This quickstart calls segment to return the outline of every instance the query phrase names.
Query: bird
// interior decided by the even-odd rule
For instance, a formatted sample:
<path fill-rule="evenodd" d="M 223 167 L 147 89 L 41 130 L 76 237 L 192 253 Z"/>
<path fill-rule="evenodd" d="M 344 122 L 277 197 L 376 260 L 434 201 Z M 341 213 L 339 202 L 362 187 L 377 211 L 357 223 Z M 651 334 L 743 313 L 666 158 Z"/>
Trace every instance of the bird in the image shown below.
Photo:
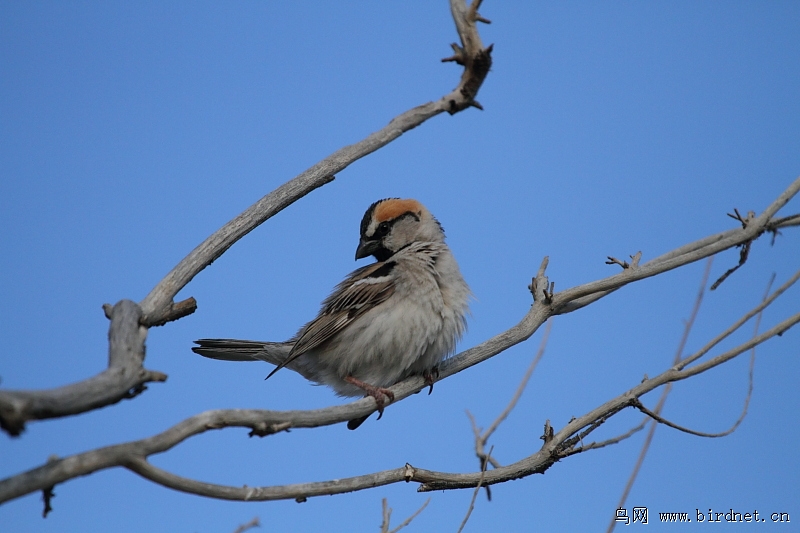
<path fill-rule="evenodd" d="M 331 387 L 337 395 L 345 397 L 371 396 L 375 400 L 380 419 L 387 401 L 392 402 L 395 396 L 389 387 L 413 375 L 421 375 L 432 392 L 440 363 L 452 353 L 466 329 L 471 292 L 445 239 L 443 227 L 427 208 L 415 199 L 386 198 L 372 203 L 362 218 L 355 260 L 372 256 L 377 260 L 350 273 L 322 303 L 318 315 L 299 329 L 295 336 L 283 343 L 226 339 L 200 339 L 195 341 L 194 352 L 210 358 L 235 361 L 264 360 L 278 364 L 267 377 L 288 366 L 313 382 Z M 355 429 L 370 415 L 347 422 L 349 429 Z"/>

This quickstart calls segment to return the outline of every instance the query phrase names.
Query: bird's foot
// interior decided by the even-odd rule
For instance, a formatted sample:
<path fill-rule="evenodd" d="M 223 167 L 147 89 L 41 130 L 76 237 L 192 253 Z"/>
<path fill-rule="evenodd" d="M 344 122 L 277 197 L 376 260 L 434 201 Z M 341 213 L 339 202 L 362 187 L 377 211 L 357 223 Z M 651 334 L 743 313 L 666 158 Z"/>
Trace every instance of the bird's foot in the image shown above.
<path fill-rule="evenodd" d="M 438 366 L 435 366 L 431 369 L 423 372 L 423 377 L 425 381 L 425 384 L 429 386 L 429 395 L 432 393 L 434 384 L 437 379 L 438 381 L 439 375 L 439 370 Z"/>
<path fill-rule="evenodd" d="M 386 403 L 385 398 L 388 398 L 390 404 L 395 398 L 394 393 L 390 390 L 386 388 L 374 386 L 359 380 L 351 376 L 348 376 L 343 379 L 349 383 L 365 391 L 367 395 L 375 399 L 377 405 L 377 409 L 379 413 L 378 419 L 382 418 L 384 407 Z"/>

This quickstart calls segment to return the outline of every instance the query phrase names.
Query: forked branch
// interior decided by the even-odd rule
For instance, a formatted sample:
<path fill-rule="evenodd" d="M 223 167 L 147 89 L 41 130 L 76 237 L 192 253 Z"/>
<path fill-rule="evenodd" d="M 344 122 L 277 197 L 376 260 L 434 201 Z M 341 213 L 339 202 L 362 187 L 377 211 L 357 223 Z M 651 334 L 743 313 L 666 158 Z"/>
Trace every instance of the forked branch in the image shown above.
<path fill-rule="evenodd" d="M 406 466 L 398 469 L 338 480 L 276 487 L 246 488 L 216 485 L 179 477 L 152 466 L 144 459 L 150 455 L 166 451 L 188 438 L 212 429 L 228 427 L 248 427 L 253 435 L 264 436 L 291 428 L 307 428 L 344 422 L 374 412 L 375 402 L 369 397 L 348 404 L 309 411 L 227 410 L 211 411 L 189 418 L 161 434 L 142 440 L 104 448 L 53 461 L 31 471 L 0 481 L 0 503 L 37 490 L 42 490 L 72 478 L 115 466 L 124 466 L 155 482 L 174 489 L 215 498 L 239 500 L 264 500 L 298 498 L 353 491 L 403 481 L 421 482 L 420 491 L 475 487 L 478 482 L 490 485 L 544 471 L 557 461 L 575 453 L 581 440 L 614 414 L 630 406 L 641 396 L 668 383 L 689 378 L 719 365 L 787 330 L 800 321 L 798 313 L 736 348 L 703 362 L 696 361 L 711 348 L 705 347 L 655 378 L 646 380 L 630 390 L 569 423 L 545 442 L 541 451 L 521 461 L 483 473 L 463 474 L 443 473 Z M 569 309 L 570 299 L 593 297 L 595 293 L 608 294 L 611 290 L 676 267 L 676 260 L 687 264 L 698 259 L 697 247 L 691 244 L 680 248 L 684 254 L 670 253 L 635 269 L 628 269 L 614 276 L 554 294 L 549 302 L 539 297 L 519 324 L 473 348 L 469 349 L 446 361 L 440 368 L 440 379 L 444 379 L 483 361 L 528 338 L 550 317 Z M 751 238 L 749 227 L 726 232 L 726 236 L 702 247 L 701 258 Z M 413 377 L 392 387 L 397 402 L 428 386 L 422 377 Z M 771 303 L 800 277 L 799 272 L 725 333 L 729 334 Z M 537 287 L 548 286 L 544 261 L 536 282 Z M 788 201 L 785 193 L 768 208 L 774 214 L 776 204 Z M 800 186 L 799 178 L 787 190 L 795 193 Z"/>
<path fill-rule="evenodd" d="M 201 271 L 224 253 L 229 247 L 264 222 L 315 189 L 333 181 L 335 175 L 354 162 L 386 145 L 404 133 L 420 125 L 427 120 L 443 112 L 453 114 L 472 106 L 481 107 L 474 100 L 491 66 L 491 46 L 484 49 L 475 23 L 486 20 L 477 15 L 477 0 L 469 7 L 461 0 L 450 0 L 451 10 L 462 44 L 459 48 L 459 62 L 464 68 L 459 84 L 455 89 L 438 100 L 415 107 L 392 119 L 388 125 L 359 142 L 342 148 L 268 194 L 205 240 L 175 267 L 147 296 L 140 304 L 143 310 L 143 323 L 149 326 L 163 323 L 164 316 L 171 308 L 173 297 Z"/>
<path fill-rule="evenodd" d="M 483 48 L 476 24 L 485 20 L 477 14 L 478 1 L 468 7 L 463 0 L 450 0 L 454 20 L 462 43 L 460 61 L 464 68 L 459 84 L 455 89 L 438 100 L 415 107 L 392 119 L 387 126 L 356 143 L 342 148 L 269 193 L 206 239 L 173 268 L 138 305 L 131 302 L 116 304 L 125 306 L 126 316 L 137 315 L 137 321 L 113 319 L 108 305 L 105 313 L 112 321 L 109 343 L 128 346 L 139 355 L 127 358 L 111 357 L 120 363 L 110 363 L 108 369 L 97 376 L 75 384 L 51 390 L 29 391 L 0 391 L 0 427 L 11 435 L 20 435 L 27 421 L 59 417 L 85 412 L 115 403 L 124 398 L 130 398 L 145 390 L 146 382 L 166 380 L 166 375 L 145 370 L 142 366 L 146 328 L 161 325 L 195 312 L 196 303 L 193 297 L 174 304 L 173 298 L 200 272 L 218 258 L 236 242 L 264 222 L 315 189 L 333 181 L 335 175 L 356 161 L 382 147 L 431 118 L 443 112 L 452 114 L 477 104 L 474 100 L 491 66 L 491 47 Z"/>
<path fill-rule="evenodd" d="M 436 472 L 410 466 L 344 479 L 292 485 L 248 488 L 210 484 L 177 476 L 151 465 L 146 457 L 166 451 L 189 438 L 215 428 L 249 427 L 252 435 L 265 436 L 292 428 L 310 428 L 342 422 L 373 413 L 376 404 L 370 397 L 345 405 L 309 411 L 224 410 L 207 412 L 191 417 L 160 434 L 142 440 L 111 446 L 63 458 L 0 481 L 0 503 L 40 489 L 49 495 L 56 484 L 103 469 L 121 466 L 164 486 L 190 493 L 229 500 L 301 499 L 317 495 L 341 493 L 404 481 L 420 482 L 419 491 L 475 487 L 507 481 L 547 470 L 555 462 L 574 453 L 581 439 L 597 429 L 608 418 L 639 401 L 640 396 L 666 384 L 700 374 L 781 333 L 800 322 L 800 312 L 736 348 L 701 363 L 695 363 L 703 354 L 695 354 L 653 379 L 649 379 L 570 423 L 548 437 L 541 451 L 508 466 L 466 474 Z M 140 304 L 122 301 L 111 312 L 109 369 L 98 377 L 62 389 L 36 392 L 0 391 L 0 417 L 7 432 L 21 432 L 25 421 L 79 413 L 140 393 L 146 382 L 166 379 L 164 375 L 142 369 L 147 328 L 183 316 L 194 309 L 193 299 L 173 304 L 174 297 L 190 280 L 251 230 L 315 189 L 333 180 L 335 174 L 430 118 L 444 112 L 453 113 L 479 104 L 474 99 L 491 66 L 491 46 L 483 48 L 475 23 L 487 21 L 477 13 L 478 0 L 467 7 L 462 0 L 451 0 L 451 7 L 462 44 L 454 47 L 455 61 L 465 66 L 458 87 L 437 101 L 418 106 L 396 117 L 384 128 L 353 145 L 341 149 L 267 195 L 200 244 L 165 277 Z M 439 368 L 441 380 L 479 363 L 529 338 L 550 317 L 575 311 L 629 284 L 683 266 L 736 246 L 748 245 L 764 233 L 798 225 L 797 214 L 779 219 L 774 216 L 800 189 L 799 177 L 760 216 L 748 218 L 746 225 L 694 242 L 640 265 L 639 256 L 619 274 L 557 293 L 545 274 L 545 262 L 531 287 L 536 301 L 518 325 L 448 360 Z M 392 387 L 397 402 L 427 386 L 423 377 L 413 377 Z M 117 379 L 117 371 L 125 373 L 127 381 Z"/>

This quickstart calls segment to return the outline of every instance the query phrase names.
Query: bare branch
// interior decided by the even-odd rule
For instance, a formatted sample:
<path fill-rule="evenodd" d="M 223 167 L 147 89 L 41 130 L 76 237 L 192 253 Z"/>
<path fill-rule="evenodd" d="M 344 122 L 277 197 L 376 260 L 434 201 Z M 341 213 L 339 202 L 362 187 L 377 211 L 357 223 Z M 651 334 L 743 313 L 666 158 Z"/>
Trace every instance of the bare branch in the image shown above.
<path fill-rule="evenodd" d="M 479 460 L 479 464 L 483 465 L 488 461 L 496 468 L 501 465 L 491 456 L 491 452 L 487 455 L 484 450 L 488 440 L 515 407 L 526 387 L 536 367 L 544 354 L 552 327 L 552 319 L 549 319 L 538 350 L 522 378 L 514 394 L 506 407 L 497 417 L 486 431 L 482 435 L 472 414 L 467 410 L 467 414 L 470 419 L 475 439 L 475 446 L 476 454 Z"/>
<path fill-rule="evenodd" d="M 491 455 L 493 447 L 491 447 L 486 457 L 481 464 L 481 477 L 474 490 L 472 496 L 467 512 L 456 533 L 461 533 L 469 519 L 473 510 L 479 492 L 483 482 L 485 473 L 488 465 L 488 459 Z"/>
<path fill-rule="evenodd" d="M 525 389 L 532 374 L 544 354 L 552 327 L 552 320 L 548 320 L 539 348 L 536 354 L 524 375 L 519 385 L 509 403 L 482 436 L 482 439 L 485 443 L 488 439 L 497 429 L 515 407 Z"/>
<path fill-rule="evenodd" d="M 641 423 L 624 433 L 602 441 L 590 443 L 574 449 L 563 452 L 562 456 L 568 456 L 616 444 L 629 438 L 643 429 L 647 423 L 652 420 L 648 417 L 644 417 Z"/>
<path fill-rule="evenodd" d="M 422 506 L 399 525 L 395 528 L 387 533 L 396 533 L 402 529 L 410 524 L 427 506 L 430 502 L 432 498 L 428 498 L 422 505 Z M 388 512 L 391 513 L 391 508 Z M 384 502 L 386 501 L 384 498 Z M 388 520 L 387 525 L 388 527 Z"/>
<path fill-rule="evenodd" d="M 382 514 L 381 533 L 389 533 L 390 520 L 392 509 L 388 507 L 388 502 L 386 498 L 382 498 Z"/>
<path fill-rule="evenodd" d="M 114 466 L 136 467 L 140 474 L 146 471 L 144 457 L 167 450 L 189 437 L 211 429 L 234 426 L 251 428 L 253 435 L 264 436 L 293 427 L 314 427 L 342 422 L 370 414 L 375 410 L 375 403 L 370 397 L 344 405 L 309 411 L 286 411 L 234 410 L 212 411 L 191 417 L 161 434 L 142 440 L 87 452 L 55 461 L 0 482 L 0 502 L 49 487 L 69 479 Z M 692 244 L 678 248 L 689 252 L 682 255 L 672 252 L 638 267 L 607 278 L 553 294 L 551 304 L 538 299 L 519 324 L 473 348 L 464 351 L 440 365 L 440 380 L 477 364 L 528 338 L 551 316 L 571 311 L 569 304 L 587 296 L 601 297 L 629 283 L 652 276 L 736 245 L 763 231 L 773 214 L 800 189 L 800 179 L 796 179 L 786 191 L 746 228 L 732 230 L 714 238 L 702 239 L 706 244 L 699 248 Z M 570 423 L 548 440 L 540 452 L 511 465 L 498 468 L 486 473 L 486 484 L 490 485 L 544 471 L 560 458 L 565 457 L 576 443 L 570 440 L 587 434 L 609 417 L 632 404 L 632 400 L 667 383 L 685 379 L 719 365 L 774 336 L 782 333 L 800 321 L 800 312 L 736 348 L 691 368 L 682 368 L 701 356 L 696 353 L 677 366 L 643 383 Z M 264 499 L 310 496 L 350 491 L 401 481 L 420 481 L 420 491 L 473 487 L 479 478 L 477 474 L 448 474 L 407 467 L 338 481 L 275 488 L 247 489 L 214 486 L 166 476 L 164 484 L 180 490 L 226 499 L 251 499 L 256 492 Z M 423 377 L 415 376 L 392 387 L 397 402 L 427 386 Z M 544 281 L 544 262 L 540 274 Z M 774 300 L 776 293 L 765 302 Z M 775 293 L 786 289 L 787 284 Z"/>
<path fill-rule="evenodd" d="M 760 315 L 762 311 L 780 296 L 800 278 L 800 271 L 798 271 L 771 295 L 762 301 L 760 305 L 751 310 L 726 330 L 713 339 L 700 350 L 694 354 L 684 359 L 673 368 L 680 370 L 697 360 L 707 353 L 714 347 L 737 330 L 754 316 Z"/>
<path fill-rule="evenodd" d="M 716 433 L 708 433 L 691 430 L 668 421 L 659 416 L 661 404 L 658 406 L 654 413 L 649 412 L 644 406 L 640 404 L 635 406 L 656 422 L 661 423 L 687 433 L 702 437 L 713 438 L 723 437 L 731 434 L 738 428 L 746 416 L 752 396 L 755 358 L 755 345 L 751 351 L 748 375 L 748 389 L 740 415 L 730 428 L 724 431 Z M 757 336 L 763 314 L 764 307 L 760 306 L 754 329 L 753 337 Z M 769 280 L 762 302 L 762 306 L 767 301 L 772 284 L 775 278 L 774 273 Z M 651 426 L 651 435 L 655 427 L 655 426 Z M 800 274 L 800 270 L 796 275 Z"/>
<path fill-rule="evenodd" d="M 144 346 L 147 330 L 139 325 L 141 310 L 136 303 L 123 299 L 112 308 L 108 306 L 106 313 L 112 315 L 109 330 L 109 359 L 108 368 L 96 376 L 74 384 L 48 390 L 24 391 L 0 390 L 0 427 L 13 436 L 17 436 L 24 430 L 26 421 L 62 417 L 72 415 L 107 406 L 137 395 L 146 389 L 147 382 L 163 382 L 168 378 L 165 374 L 144 369 L 143 364 L 145 355 Z"/>
<path fill-rule="evenodd" d="M 726 436 L 733 432 L 740 423 L 741 419 L 737 421 L 733 427 L 723 432 L 717 433 L 708 433 L 690 429 L 674 423 L 662 417 L 658 414 L 648 409 L 636 399 L 633 404 L 633 405 L 643 413 L 657 422 L 668 426 L 679 431 L 700 437 L 713 438 L 718 438 Z"/>
<path fill-rule="evenodd" d="M 777 233 L 778 228 L 782 228 L 796 226 L 800 226 L 800 214 L 796 214 L 790 216 L 773 219 L 773 220 L 768 226 L 767 231 Z"/>
<path fill-rule="evenodd" d="M 127 301 L 123 315 L 136 314 L 137 322 L 122 319 L 112 320 L 110 341 L 130 353 L 130 357 L 117 357 L 112 346 L 108 370 L 94 377 L 75 384 L 51 390 L 29 391 L 0 391 L 0 427 L 14 437 L 22 432 L 26 421 L 67 416 L 106 406 L 142 393 L 147 382 L 167 380 L 165 374 L 144 370 L 142 365 L 147 327 L 159 326 L 195 312 L 197 305 L 193 297 L 174 304 L 174 296 L 201 271 L 219 257 L 236 242 L 268 219 L 315 189 L 334 180 L 334 175 L 354 162 L 380 148 L 429 119 L 443 112 L 453 114 L 475 104 L 474 99 L 491 66 L 491 47 L 483 49 L 475 23 L 480 20 L 475 3 L 469 9 L 462 0 L 451 0 L 451 9 L 463 46 L 461 50 L 464 70 L 458 87 L 437 101 L 418 106 L 394 118 L 387 126 L 355 144 L 344 147 L 271 192 L 206 239 L 165 276 L 139 305 Z M 105 305 L 104 310 L 111 320 L 111 306 Z"/>
<path fill-rule="evenodd" d="M 260 527 L 260 522 L 258 517 L 254 517 L 250 522 L 240 525 L 233 533 L 243 533 L 249 529 L 256 527 Z"/>
<path fill-rule="evenodd" d="M 437 101 L 424 104 L 409 110 L 391 120 L 388 125 L 357 143 L 342 148 L 265 196 L 205 240 L 180 262 L 147 296 L 140 304 L 144 314 L 141 323 L 150 326 L 163 324 L 172 311 L 172 298 L 200 272 L 218 258 L 236 242 L 271 217 L 314 190 L 334 180 L 335 175 L 359 159 L 375 151 L 431 118 L 443 112 L 453 114 L 477 104 L 474 100 L 491 66 L 491 47 L 483 48 L 476 26 L 476 10 L 467 7 L 463 0 L 450 0 L 451 10 L 463 46 L 459 50 L 459 63 L 465 66 L 459 84 L 454 90 Z"/>
<path fill-rule="evenodd" d="M 176 490 L 223 499 L 244 500 L 302 499 L 323 494 L 335 494 L 400 482 L 416 481 L 421 483 L 420 492 L 475 487 L 477 483 L 489 485 L 543 472 L 560 459 L 568 455 L 577 442 L 611 416 L 629 406 L 634 406 L 639 397 L 665 384 L 685 379 L 719 365 L 771 338 L 784 332 L 800 321 L 798 313 L 739 346 L 693 367 L 682 370 L 671 368 L 653 379 L 649 379 L 582 416 L 571 421 L 547 441 L 540 451 L 516 463 L 487 472 L 464 474 L 445 473 L 416 468 L 408 464 L 401 468 L 348 478 L 320 482 L 272 487 L 231 487 L 200 482 L 176 476 L 150 465 L 144 457 L 167 450 L 189 437 L 209 430 L 225 427 L 250 427 L 256 435 L 274 434 L 277 424 L 289 422 L 292 427 L 312 427 L 352 419 L 354 413 L 368 411 L 367 398 L 350 404 L 312 411 L 279 412 L 251 410 L 230 410 L 210 411 L 190 418 L 160 434 L 143 440 L 108 447 L 51 461 L 40 467 L 0 481 L 0 503 L 51 486 L 66 480 L 114 466 L 124 466 L 155 482 Z M 396 385 L 397 397 L 404 397 L 426 386 L 422 378 L 415 378 Z"/>
<path fill-rule="evenodd" d="M 507 481 L 546 471 L 551 466 L 560 459 L 569 455 L 569 450 L 563 447 L 567 440 L 584 428 L 631 405 L 632 400 L 667 383 L 688 378 L 697 373 L 690 370 L 678 372 L 671 369 L 656 377 L 649 380 L 569 423 L 554 436 L 539 452 L 510 465 L 487 472 L 485 482 L 489 485 Z M 800 321 L 800 312 L 755 338 L 711 360 L 704 370 L 720 365 L 770 338 L 782 333 Z M 437 479 L 425 482 L 418 490 L 423 491 L 443 490 L 472 487 L 480 478 L 479 473 L 463 474 L 446 474 L 440 473 Z"/>
<path fill-rule="evenodd" d="M 683 334 L 679 342 L 678 347 L 673 358 L 673 365 L 679 363 L 702 303 L 714 258 L 709 256 L 702 276 L 700 286 L 689 319 L 686 321 Z M 625 503 L 640 470 L 654 436 L 656 425 L 653 421 L 646 436 L 636 462 L 618 503 L 617 509 L 622 508 Z M 658 403 L 655 409 L 655 413 L 660 413 L 672 388 L 672 384 L 668 383 L 664 388 Z M 614 530 L 617 522 L 614 515 L 607 529 L 608 533 Z M 646 420 L 640 424 L 643 429 Z"/>
<path fill-rule="evenodd" d="M 759 236 L 765 232 L 775 230 L 774 224 L 778 221 L 795 220 L 798 215 L 772 220 L 773 216 L 800 190 L 800 176 L 763 212 L 748 224 L 746 228 L 737 228 L 713 235 L 685 245 L 647 262 L 635 271 L 626 270 L 618 275 L 574 288 L 578 293 L 562 293 L 561 295 L 565 302 L 558 302 L 560 314 L 572 312 L 596 301 L 624 285 L 621 281 L 626 278 L 643 279 L 713 255 L 720 251 L 740 245 Z"/>

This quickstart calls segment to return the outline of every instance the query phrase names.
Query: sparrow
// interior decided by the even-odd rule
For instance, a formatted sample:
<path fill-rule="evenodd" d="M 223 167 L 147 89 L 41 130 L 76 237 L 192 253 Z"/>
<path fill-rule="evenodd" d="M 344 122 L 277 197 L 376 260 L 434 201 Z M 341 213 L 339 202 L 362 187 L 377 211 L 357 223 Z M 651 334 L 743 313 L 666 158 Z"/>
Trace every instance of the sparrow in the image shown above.
<path fill-rule="evenodd" d="M 394 401 L 394 394 L 388 388 L 412 375 L 422 375 L 432 391 L 440 362 L 453 353 L 457 342 L 465 331 L 471 293 L 445 240 L 444 230 L 435 217 L 417 200 L 389 198 L 375 202 L 366 210 L 360 225 L 360 239 L 355 255 L 356 260 L 372 256 L 378 261 L 356 270 L 346 277 L 322 303 L 318 315 L 300 329 L 294 337 L 283 343 L 222 339 L 200 339 L 192 349 L 195 353 L 215 359 L 243 361 L 260 360 L 279 363 L 266 379 L 287 365 L 313 382 L 331 387 L 337 395 L 347 397 L 370 396 L 375 399 L 380 420 L 386 400 Z M 367 417 L 349 421 L 348 428 L 355 430 Z"/>

